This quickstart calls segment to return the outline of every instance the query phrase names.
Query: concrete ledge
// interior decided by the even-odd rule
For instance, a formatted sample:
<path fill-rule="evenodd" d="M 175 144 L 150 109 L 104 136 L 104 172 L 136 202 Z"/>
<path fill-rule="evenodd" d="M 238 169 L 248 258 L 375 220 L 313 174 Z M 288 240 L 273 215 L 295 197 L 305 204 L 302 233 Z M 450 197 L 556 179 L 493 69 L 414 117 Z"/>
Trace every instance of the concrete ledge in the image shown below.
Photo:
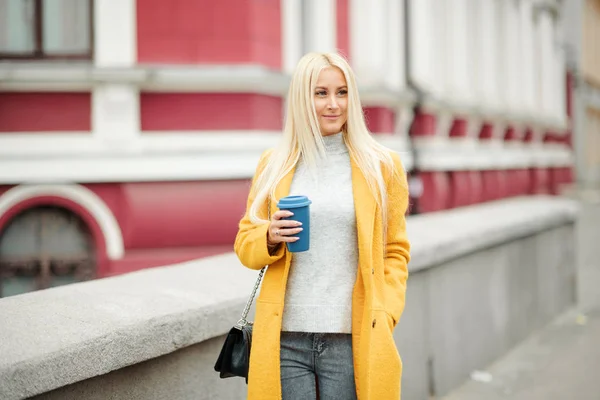
<path fill-rule="evenodd" d="M 411 272 L 431 267 L 467 254 L 506 242 L 511 241 L 575 221 L 579 206 L 572 200 L 548 196 L 534 196 L 530 197 L 520 197 L 444 211 L 409 217 L 408 231 L 412 246 L 412 260 L 409 266 Z"/>
<path fill-rule="evenodd" d="M 224 334 L 238 318 L 256 277 L 256 272 L 241 268 L 234 253 L 172 266 L 151 269 L 130 274 L 0 299 L 0 373 L 0 399 L 22 399 L 152 359 Z M 411 272 L 433 267 L 449 260 L 492 246 L 507 242 L 574 221 L 577 209 L 574 202 L 552 197 L 530 197 L 513 199 L 409 218 L 409 232 L 413 247 L 413 260 L 410 265 Z"/>

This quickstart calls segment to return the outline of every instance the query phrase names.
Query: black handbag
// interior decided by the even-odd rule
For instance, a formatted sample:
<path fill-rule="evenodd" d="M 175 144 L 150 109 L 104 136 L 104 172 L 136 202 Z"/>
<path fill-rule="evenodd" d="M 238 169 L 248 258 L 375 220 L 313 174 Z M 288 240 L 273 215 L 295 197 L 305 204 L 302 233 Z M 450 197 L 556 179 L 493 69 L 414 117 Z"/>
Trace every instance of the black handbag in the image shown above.
<path fill-rule="evenodd" d="M 267 267 L 265 266 L 260 271 L 253 290 L 242 314 L 241 318 L 228 333 L 217 360 L 214 367 L 215 371 L 220 373 L 220 378 L 239 377 L 244 377 L 247 384 L 248 382 L 248 376 L 252 336 L 252 331 L 253 323 L 247 321 L 247 317 L 257 291 L 260 285 L 262 278 Z M 269 205 L 269 218 L 270 220 L 270 203 Z"/>
<path fill-rule="evenodd" d="M 247 322 L 247 316 L 257 290 L 267 267 L 262 267 L 251 295 L 242 314 L 242 317 L 228 333 L 218 358 L 214 367 L 215 371 L 220 372 L 220 378 L 239 377 L 243 377 L 248 383 L 248 373 L 251 347 L 253 322 Z"/>

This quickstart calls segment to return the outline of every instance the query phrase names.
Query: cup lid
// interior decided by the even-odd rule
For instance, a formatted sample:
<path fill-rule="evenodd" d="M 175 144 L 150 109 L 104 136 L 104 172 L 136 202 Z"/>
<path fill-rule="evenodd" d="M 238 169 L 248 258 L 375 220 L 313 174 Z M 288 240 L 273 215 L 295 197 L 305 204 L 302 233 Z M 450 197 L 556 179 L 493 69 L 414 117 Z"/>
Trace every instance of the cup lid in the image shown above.
<path fill-rule="evenodd" d="M 279 208 L 294 208 L 307 206 L 313 203 L 306 196 L 296 195 L 288 196 L 283 198 L 279 200 L 278 205 Z"/>

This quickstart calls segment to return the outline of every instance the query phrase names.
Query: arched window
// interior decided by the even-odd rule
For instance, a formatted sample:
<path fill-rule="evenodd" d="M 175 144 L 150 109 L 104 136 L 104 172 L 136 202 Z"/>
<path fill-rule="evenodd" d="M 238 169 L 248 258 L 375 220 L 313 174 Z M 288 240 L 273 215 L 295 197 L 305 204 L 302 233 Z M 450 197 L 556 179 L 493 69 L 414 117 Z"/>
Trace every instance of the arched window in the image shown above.
<path fill-rule="evenodd" d="M 0 297 L 4 297 L 71 283 L 91 279 L 96 275 L 95 251 L 90 231 L 80 218 L 66 209 L 52 206 L 42 206 L 23 211 L 11 219 L 0 235 Z"/>

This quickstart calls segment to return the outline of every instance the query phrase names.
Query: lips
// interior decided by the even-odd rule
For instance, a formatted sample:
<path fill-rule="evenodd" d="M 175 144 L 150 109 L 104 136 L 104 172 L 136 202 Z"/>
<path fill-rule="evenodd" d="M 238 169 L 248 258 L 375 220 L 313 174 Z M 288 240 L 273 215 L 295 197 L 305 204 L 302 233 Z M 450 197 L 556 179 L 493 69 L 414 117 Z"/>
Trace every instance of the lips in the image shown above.
<path fill-rule="evenodd" d="M 323 117 L 327 119 L 336 119 L 340 117 L 340 115 L 324 115 Z"/>

